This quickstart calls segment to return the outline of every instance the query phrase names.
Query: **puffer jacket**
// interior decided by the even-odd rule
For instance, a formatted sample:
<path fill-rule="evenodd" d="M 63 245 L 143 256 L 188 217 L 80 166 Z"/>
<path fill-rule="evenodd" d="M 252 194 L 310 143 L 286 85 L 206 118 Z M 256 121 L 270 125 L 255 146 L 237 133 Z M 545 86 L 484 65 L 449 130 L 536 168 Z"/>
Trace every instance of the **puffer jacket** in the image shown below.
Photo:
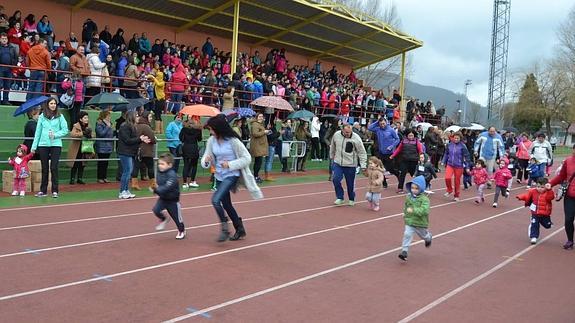
<path fill-rule="evenodd" d="M 409 161 L 415 161 L 419 160 L 419 154 L 424 152 L 422 143 L 416 138 L 412 140 L 405 138 L 401 142 L 395 150 L 391 157 L 391 158 L 395 158 L 396 156 L 401 154 L 402 160 Z"/>
<path fill-rule="evenodd" d="M 443 158 L 443 164 L 448 165 L 455 168 L 463 168 L 465 163 L 469 163 L 469 153 L 466 146 L 463 142 L 456 143 L 450 142 L 447 147 L 446 151 Z"/>
<path fill-rule="evenodd" d="M 160 171 L 157 172 L 156 180 L 157 186 L 154 190 L 154 193 L 158 195 L 161 200 L 177 202 L 180 198 L 180 194 L 178 178 L 176 173 L 174 169 L 170 169 L 164 172 Z"/>
<path fill-rule="evenodd" d="M 475 184 L 478 185 L 482 185 L 488 182 L 488 177 L 489 177 L 487 172 L 485 168 L 473 168 L 471 171 L 471 175 L 473 178 Z"/>
<path fill-rule="evenodd" d="M 508 187 L 508 180 L 513 178 L 513 177 L 510 171 L 507 167 L 507 165 L 505 165 L 505 167 L 497 169 L 493 176 L 496 186 L 503 187 Z"/>
<path fill-rule="evenodd" d="M 411 181 L 413 182 L 406 183 L 406 189 L 409 193 L 406 199 L 404 206 L 404 220 L 405 224 L 410 226 L 417 227 L 427 228 L 429 224 L 429 218 L 430 202 L 428 197 L 424 194 L 422 194 L 425 187 L 425 180 L 423 176 L 417 176 Z M 411 183 L 417 184 L 420 188 L 420 192 L 415 197 L 411 191 Z M 412 212 L 408 212 L 408 208 L 412 208 Z"/>
<path fill-rule="evenodd" d="M 566 196 L 570 198 L 575 198 L 575 179 L 573 179 L 575 172 L 575 154 L 565 159 L 561 167 L 559 174 L 552 179 L 551 178 L 550 184 L 553 186 L 557 185 L 566 181 L 570 181 L 568 189 Z"/>
<path fill-rule="evenodd" d="M 552 202 L 555 197 L 555 193 L 551 190 L 547 190 L 543 193 L 539 193 L 536 188 L 532 188 L 526 193 L 518 195 L 517 199 L 524 201 L 526 207 L 530 207 L 532 203 L 536 205 L 536 211 L 531 210 L 533 215 L 540 216 L 550 216 L 552 212 Z"/>
<path fill-rule="evenodd" d="M 101 62 L 97 54 L 92 53 L 87 55 L 88 64 L 90 71 L 90 75 L 86 79 L 86 87 L 101 87 L 102 83 L 102 73 L 103 69 L 106 65 L 106 63 Z"/>
<path fill-rule="evenodd" d="M 368 178 L 369 182 L 368 187 L 368 192 L 375 193 L 381 193 L 383 187 L 384 173 L 384 169 L 377 167 L 371 168 L 373 167 L 369 167 L 368 170 Z"/>

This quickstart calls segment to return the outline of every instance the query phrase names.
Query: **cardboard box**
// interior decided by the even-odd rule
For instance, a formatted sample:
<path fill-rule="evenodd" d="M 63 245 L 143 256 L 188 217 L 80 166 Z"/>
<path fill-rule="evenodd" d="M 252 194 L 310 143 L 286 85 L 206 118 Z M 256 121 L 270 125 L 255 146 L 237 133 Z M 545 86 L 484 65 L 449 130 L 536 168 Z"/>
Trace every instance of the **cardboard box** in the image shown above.
<path fill-rule="evenodd" d="M 13 189 L 14 178 L 14 174 L 13 171 L 9 170 L 5 170 L 2 174 L 3 185 L 2 188 L 3 192 L 12 193 Z M 26 192 L 32 192 L 32 184 L 31 177 L 27 177 L 29 178 L 26 178 Z"/>
<path fill-rule="evenodd" d="M 28 165 L 30 172 L 41 172 L 41 164 L 40 160 L 30 160 L 28 164 Z"/>

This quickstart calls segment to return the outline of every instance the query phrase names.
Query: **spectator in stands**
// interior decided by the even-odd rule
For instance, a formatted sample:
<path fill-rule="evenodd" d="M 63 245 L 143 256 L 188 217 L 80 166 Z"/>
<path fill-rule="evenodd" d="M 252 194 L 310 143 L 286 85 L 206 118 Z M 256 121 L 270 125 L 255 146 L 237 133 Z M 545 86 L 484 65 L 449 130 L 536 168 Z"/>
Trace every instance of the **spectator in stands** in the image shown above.
<path fill-rule="evenodd" d="M 46 71 L 51 69 L 50 54 L 46 48 L 47 44 L 46 40 L 40 39 L 38 44 L 32 47 L 28 53 L 26 65 L 31 69 L 29 82 L 30 81 L 27 97 L 29 99 L 43 95 L 44 91 L 44 84 Z"/>
<path fill-rule="evenodd" d="M 123 85 L 125 93 L 125 97 L 129 99 L 134 99 L 139 97 L 138 88 L 137 90 L 139 75 L 140 77 L 140 72 L 138 71 L 134 56 L 131 56 L 129 59 L 128 64 L 125 71 L 125 77 Z M 178 161 L 176 159 L 176 164 Z"/>
<path fill-rule="evenodd" d="M 48 176 L 49 169 L 51 173 L 52 193 L 53 198 L 59 198 L 58 179 L 59 163 L 62 147 L 62 138 L 68 135 L 69 131 L 66 119 L 59 112 L 57 99 L 51 97 L 43 106 L 42 115 L 39 117 L 33 143 L 31 147 L 31 153 L 38 151 L 40 158 L 42 171 L 40 191 L 36 195 L 36 197 L 43 197 L 47 196 Z"/>
<path fill-rule="evenodd" d="M 138 44 L 139 44 L 139 53 L 143 55 L 149 55 L 147 54 L 151 52 L 151 45 L 146 33 L 144 31 L 141 35 L 141 39 L 140 37 Z"/>
<path fill-rule="evenodd" d="M 136 130 L 138 136 L 144 136 L 149 138 L 149 141 L 140 143 L 139 149 L 134 160 L 134 167 L 131 176 L 131 187 L 136 190 L 140 190 L 138 179 L 138 173 L 140 173 L 141 179 L 151 181 L 150 188 L 155 188 L 155 182 L 154 156 L 156 141 L 153 130 L 150 125 L 150 120 L 151 116 L 149 111 L 143 111 L 137 118 Z"/>
<path fill-rule="evenodd" d="M 90 75 L 86 79 L 86 88 L 85 103 L 94 96 L 101 92 L 102 82 L 102 72 L 107 63 L 100 61 L 99 54 L 99 48 L 95 46 L 91 48 L 91 53 L 86 56 L 86 57 L 90 71 Z"/>
<path fill-rule="evenodd" d="M 139 35 L 136 33 L 134 33 L 128 44 L 128 50 L 132 52 L 133 53 L 138 53 L 139 51 Z"/>
<path fill-rule="evenodd" d="M 123 35 L 124 35 L 124 31 L 122 28 L 118 28 L 110 43 L 113 50 L 115 50 L 123 45 L 125 46 L 126 44 Z"/>
<path fill-rule="evenodd" d="M 75 54 L 70 57 L 70 69 L 72 72 L 76 72 L 83 77 L 87 77 L 90 73 L 90 69 L 89 64 L 85 55 L 85 49 L 84 45 L 78 45 Z"/>
<path fill-rule="evenodd" d="M 20 42 L 21 44 L 23 34 L 22 31 L 20 22 L 16 22 L 8 31 L 7 34 L 9 41 L 10 44 L 14 45 L 14 47 L 18 50 L 19 50 Z"/>
<path fill-rule="evenodd" d="M 78 40 L 73 32 L 70 32 L 69 37 L 66 39 L 65 44 L 66 52 L 67 50 L 67 55 L 71 56 L 74 52 L 75 53 L 79 45 L 79 44 Z"/>
<path fill-rule="evenodd" d="M 72 77 L 68 77 L 64 79 L 61 85 L 62 89 L 66 91 L 66 95 L 73 97 L 72 101 L 72 105 L 69 109 L 69 113 L 71 125 L 76 124 L 79 120 L 78 116 L 84 101 L 84 84 L 80 75 L 79 71 L 75 71 L 72 73 Z"/>
<path fill-rule="evenodd" d="M 21 25 L 22 25 L 21 11 L 19 10 L 18 10 L 14 12 L 14 13 L 9 19 L 9 25 L 12 27 L 16 25 L 17 23 Z"/>
<path fill-rule="evenodd" d="M 107 25 L 105 25 L 104 30 L 101 31 L 99 35 L 100 40 L 104 41 L 107 44 L 112 44 L 112 36 L 109 30 L 109 26 Z"/>
<path fill-rule="evenodd" d="M 91 40 L 93 33 L 98 31 L 98 27 L 97 27 L 96 23 L 89 18 L 87 18 L 83 25 L 82 32 L 82 41 L 85 45 L 86 44 Z"/>
<path fill-rule="evenodd" d="M 185 69 L 183 65 L 179 64 L 176 68 L 176 72 L 172 76 L 170 81 L 171 99 L 174 102 L 183 102 L 183 96 L 186 89 L 187 77 L 185 73 Z"/>
<path fill-rule="evenodd" d="M 271 130 L 266 130 L 264 123 L 265 118 L 263 114 L 258 113 L 256 118 L 251 121 L 250 153 L 254 159 L 254 173 L 255 179 L 257 183 L 262 183 L 263 181 L 259 176 L 259 172 L 263 163 L 264 158 L 268 153 L 268 146 L 267 135 L 271 133 Z"/>
<path fill-rule="evenodd" d="M 225 112 L 233 110 L 234 106 L 234 94 L 235 90 L 233 86 L 228 86 L 223 94 L 223 101 L 222 112 L 227 113 Z"/>
<path fill-rule="evenodd" d="M 37 30 L 40 37 L 46 39 L 48 43 L 48 49 L 52 50 L 53 49 L 54 41 L 54 36 L 55 36 L 54 32 L 53 27 L 48 19 L 48 15 L 43 15 L 40 21 L 37 25 Z"/>
<path fill-rule="evenodd" d="M 0 14 L 0 33 L 7 33 L 11 26 L 9 25 L 8 18 L 5 14 Z"/>
<path fill-rule="evenodd" d="M 70 185 L 79 184 L 84 185 L 83 176 L 85 165 L 85 161 L 75 161 L 78 159 L 87 159 L 89 154 L 82 152 L 82 141 L 86 139 L 91 139 L 93 135 L 92 130 L 89 126 L 89 117 L 87 112 L 81 111 L 78 116 L 79 117 L 79 121 L 73 125 L 70 135 L 72 138 L 76 138 L 78 140 L 72 140 L 68 148 L 67 158 L 72 161 L 67 163 L 72 167 L 71 172 Z"/>
<path fill-rule="evenodd" d="M 154 129 L 156 134 L 160 134 L 163 133 L 163 122 L 161 117 L 166 105 L 165 84 L 164 77 L 163 68 L 156 64 L 155 69 L 155 75 L 150 74 L 146 77 L 150 80 L 153 81 L 154 85 L 155 102 L 154 103 L 154 114 L 155 124 Z"/>
<path fill-rule="evenodd" d="M 211 38 L 209 37 L 207 37 L 206 41 L 202 47 L 202 52 L 204 56 L 208 56 L 211 57 L 215 55 L 214 49 Z"/>
<path fill-rule="evenodd" d="M 96 140 L 95 145 L 95 149 L 98 159 L 102 159 L 97 162 L 97 177 L 98 183 L 103 184 L 109 182 L 107 178 L 108 164 L 110 163 L 106 159 L 110 158 L 111 154 L 113 151 L 113 141 Z M 106 138 L 114 138 L 114 132 L 111 123 L 111 111 L 102 111 L 99 115 L 98 119 L 96 123 L 96 137 L 101 139 Z"/>
<path fill-rule="evenodd" d="M 12 77 L 12 69 L 10 66 L 16 66 L 18 62 L 18 55 L 16 49 L 8 43 L 8 36 L 4 33 L 0 33 L 0 65 L 9 65 L 7 66 L 0 66 L 0 89 L 4 90 L 0 94 L 1 100 L 0 104 L 5 105 L 9 105 L 9 90 L 11 89 Z"/>
<path fill-rule="evenodd" d="M 179 137 L 181 131 L 183 127 L 182 120 L 182 116 L 178 113 L 174 118 L 174 120 L 167 125 L 166 132 L 167 146 L 171 154 L 176 157 L 181 157 L 178 153 L 178 148 L 181 144 Z M 177 174 L 178 173 L 179 163 L 179 159 L 175 159 L 173 167 Z"/>
<path fill-rule="evenodd" d="M 35 20 L 35 16 L 32 14 L 28 14 L 24 20 L 23 27 L 24 32 L 25 32 L 30 35 L 35 35 L 37 32 L 37 23 Z"/>

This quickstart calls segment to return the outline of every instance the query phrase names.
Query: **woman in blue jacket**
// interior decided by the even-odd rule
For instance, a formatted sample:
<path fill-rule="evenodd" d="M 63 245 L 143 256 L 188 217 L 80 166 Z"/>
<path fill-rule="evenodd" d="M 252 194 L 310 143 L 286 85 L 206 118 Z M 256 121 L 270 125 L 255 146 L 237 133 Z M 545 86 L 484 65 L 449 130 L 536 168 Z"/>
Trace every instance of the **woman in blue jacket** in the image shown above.
<path fill-rule="evenodd" d="M 111 115 L 110 111 L 102 111 L 99 115 L 96 125 L 96 138 L 114 138 L 114 132 L 111 126 Z M 108 159 L 113 151 L 113 141 L 97 140 L 95 144 L 95 149 L 99 159 Z M 108 183 L 107 176 L 108 164 L 108 160 L 102 160 L 97 162 L 97 175 L 98 183 Z"/>
<path fill-rule="evenodd" d="M 58 198 L 58 169 L 62 146 L 62 138 L 68 135 L 69 131 L 68 125 L 66 119 L 58 112 L 58 103 L 56 98 L 52 98 L 47 101 L 43 107 L 42 112 L 38 120 L 34 140 L 32 144 L 31 153 L 35 153 L 37 151 L 40 157 L 42 171 L 40 191 L 36 195 L 36 197 L 43 197 L 47 196 L 48 177 L 48 169 L 51 173 L 52 193 L 52 198 Z"/>

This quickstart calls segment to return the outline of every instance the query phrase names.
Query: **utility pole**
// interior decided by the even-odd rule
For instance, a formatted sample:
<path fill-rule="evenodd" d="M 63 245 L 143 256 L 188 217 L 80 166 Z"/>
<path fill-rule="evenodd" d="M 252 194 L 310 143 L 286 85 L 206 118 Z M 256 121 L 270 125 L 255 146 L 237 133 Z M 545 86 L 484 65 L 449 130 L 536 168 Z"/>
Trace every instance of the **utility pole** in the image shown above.
<path fill-rule="evenodd" d="M 501 114 L 505 103 L 507 65 L 509 37 L 510 16 L 511 0 L 494 0 L 494 4 L 491 41 L 491 53 L 488 98 L 488 121 L 494 123 L 501 123 L 502 118 Z"/>
<path fill-rule="evenodd" d="M 468 86 L 472 84 L 472 81 L 468 79 L 468 80 L 465 81 L 464 86 L 464 99 L 463 118 L 463 122 L 467 122 L 467 104 L 468 100 L 467 95 Z"/>

